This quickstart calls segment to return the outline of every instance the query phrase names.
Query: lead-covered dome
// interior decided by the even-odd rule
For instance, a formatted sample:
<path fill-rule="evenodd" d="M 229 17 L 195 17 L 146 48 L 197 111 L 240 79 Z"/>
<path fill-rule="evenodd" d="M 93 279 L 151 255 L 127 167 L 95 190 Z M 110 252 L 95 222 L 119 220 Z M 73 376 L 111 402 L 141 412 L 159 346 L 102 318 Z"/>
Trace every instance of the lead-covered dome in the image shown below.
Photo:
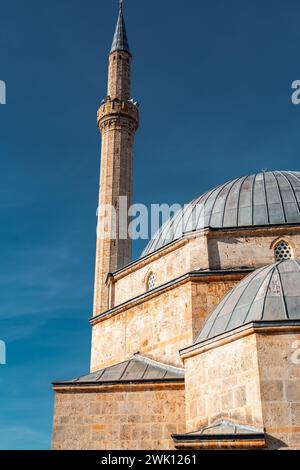
<path fill-rule="evenodd" d="M 185 206 L 172 217 L 161 227 L 142 253 L 142 257 L 149 254 L 192 231 L 198 230 L 205 227 L 220 228 L 231 228 L 255 226 L 265 226 L 289 224 L 300 224 L 300 172 L 284 171 L 269 171 L 238 178 L 228 182 L 209 191 Z"/>
<path fill-rule="evenodd" d="M 264 267 L 255 271 L 246 277 L 229 292 L 208 318 L 196 341 L 198 343 L 232 330 L 251 322 L 259 322 L 296 320 L 300 320 L 300 264 L 298 260 L 291 259 L 278 262 L 272 265 Z"/>

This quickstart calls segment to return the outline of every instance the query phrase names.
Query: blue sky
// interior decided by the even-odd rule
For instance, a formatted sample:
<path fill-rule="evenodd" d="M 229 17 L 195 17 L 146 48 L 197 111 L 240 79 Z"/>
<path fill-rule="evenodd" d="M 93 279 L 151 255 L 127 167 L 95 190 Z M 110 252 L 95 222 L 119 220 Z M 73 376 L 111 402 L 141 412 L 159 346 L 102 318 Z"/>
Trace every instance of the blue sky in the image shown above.
<path fill-rule="evenodd" d="M 91 315 L 95 248 L 96 213 L 100 154 L 100 139 L 96 124 L 97 107 L 106 92 L 107 60 L 117 14 L 117 0 L 53 0 L 47 3 L 36 0 L 2 2 L 0 14 L 0 79 L 7 83 L 7 104 L 0 107 L 0 155 L 1 161 L 0 208 L 0 338 L 7 343 L 7 366 L 0 366 L 0 449 L 46 449 L 50 447 L 53 398 L 50 384 L 53 379 L 66 379 L 87 372 L 89 368 L 90 330 L 88 319 Z M 229 179 L 263 169 L 282 169 L 299 170 L 299 138 L 300 108 L 290 102 L 292 80 L 300 79 L 299 54 L 300 32 L 299 26 L 300 6 L 298 0 L 190 0 L 186 2 L 179 0 L 125 0 L 125 14 L 129 39 L 134 59 L 133 95 L 141 104 L 141 127 L 136 135 L 134 199 L 147 204 L 161 202 L 186 202 L 208 189 Z M 144 245 L 138 241 L 133 249 L 136 258 Z"/>

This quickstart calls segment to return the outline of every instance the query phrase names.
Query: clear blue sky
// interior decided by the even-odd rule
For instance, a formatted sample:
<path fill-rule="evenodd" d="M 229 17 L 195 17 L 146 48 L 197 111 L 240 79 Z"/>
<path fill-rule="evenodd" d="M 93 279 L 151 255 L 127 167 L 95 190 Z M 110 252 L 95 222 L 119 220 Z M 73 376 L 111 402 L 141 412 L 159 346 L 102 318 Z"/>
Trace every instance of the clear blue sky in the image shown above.
<path fill-rule="evenodd" d="M 7 343 L 7 366 L 0 366 L 0 449 L 45 449 L 50 447 L 53 396 L 50 384 L 53 379 L 66 379 L 87 372 L 89 368 L 90 330 L 88 322 L 92 309 L 92 300 L 100 142 L 96 121 L 97 107 L 106 91 L 107 59 L 117 15 L 117 0 L 53 0 L 49 2 L 37 0 L 11 0 L 0 5 L 0 79 L 7 82 L 7 106 L 0 106 L 1 206 L 0 245 L 0 338 Z M 299 170 L 300 132 L 300 107 L 290 104 L 291 82 L 300 78 L 299 46 L 300 42 L 300 3 L 296 0 L 188 0 L 125 0 L 125 15 L 134 64 L 133 96 L 141 102 L 141 127 L 137 136 L 135 151 L 135 202 L 186 202 L 210 188 L 228 179 L 263 169 L 282 169 Z M 135 258 L 142 248 L 142 243 L 135 243 Z"/>

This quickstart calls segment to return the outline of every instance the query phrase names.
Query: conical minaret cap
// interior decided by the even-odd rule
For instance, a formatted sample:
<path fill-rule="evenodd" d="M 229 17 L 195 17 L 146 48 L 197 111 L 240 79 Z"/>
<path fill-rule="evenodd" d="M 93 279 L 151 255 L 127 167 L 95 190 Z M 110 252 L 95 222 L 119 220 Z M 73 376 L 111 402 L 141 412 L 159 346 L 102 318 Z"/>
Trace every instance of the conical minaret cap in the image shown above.
<path fill-rule="evenodd" d="M 111 49 L 110 53 L 112 53 L 116 51 L 122 51 L 130 53 L 125 24 L 124 18 L 123 11 L 122 1 L 120 1 L 119 6 L 119 11 L 117 23 L 115 32 Z"/>

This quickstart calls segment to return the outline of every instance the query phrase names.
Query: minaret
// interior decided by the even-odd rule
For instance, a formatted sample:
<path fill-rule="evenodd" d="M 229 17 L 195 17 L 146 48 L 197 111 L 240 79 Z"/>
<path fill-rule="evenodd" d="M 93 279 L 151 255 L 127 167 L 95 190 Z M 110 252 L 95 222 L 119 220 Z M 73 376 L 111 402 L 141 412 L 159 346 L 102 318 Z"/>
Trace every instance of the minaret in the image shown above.
<path fill-rule="evenodd" d="M 129 220 L 125 209 L 120 210 L 120 197 L 123 196 L 121 205 L 125 207 L 124 200 L 129 208 L 132 201 L 132 167 L 134 138 L 138 125 L 139 119 L 138 106 L 131 98 L 131 65 L 132 57 L 129 49 L 123 13 L 122 1 L 120 1 L 117 24 L 109 57 L 108 72 L 108 84 L 107 97 L 103 100 L 98 113 L 98 125 L 102 138 L 101 163 L 99 201 L 96 259 L 94 301 L 94 315 L 104 312 L 110 307 L 109 292 L 107 282 L 108 274 L 113 272 L 131 262 L 131 240 L 126 236 Z M 117 216 L 116 219 L 108 207 L 113 207 Z M 120 224 L 119 212 L 124 223 Z"/>

